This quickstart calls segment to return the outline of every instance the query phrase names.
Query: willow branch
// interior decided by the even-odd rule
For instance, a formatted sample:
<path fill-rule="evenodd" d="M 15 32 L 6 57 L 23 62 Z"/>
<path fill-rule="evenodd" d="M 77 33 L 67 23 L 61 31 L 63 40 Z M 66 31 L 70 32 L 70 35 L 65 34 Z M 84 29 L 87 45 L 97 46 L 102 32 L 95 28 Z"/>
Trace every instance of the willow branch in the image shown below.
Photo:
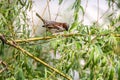
<path fill-rule="evenodd" d="M 0 63 L 3 67 L 4 65 L 4 68 L 0 70 L 0 74 L 6 70 L 7 70 L 7 64 L 1 60 L 0 59 Z"/>
<path fill-rule="evenodd" d="M 7 40 L 5 40 L 5 38 L 1 33 L 0 36 L 1 41 L 8 45 L 9 45 L 19 50 L 33 59 L 39 62 L 45 66 L 49 68 L 59 74 L 65 78 L 69 80 L 73 80 L 71 78 L 65 75 L 65 74 L 54 68 L 40 59 L 36 57 L 29 52 L 25 50 L 21 47 L 15 43 L 11 41 Z"/>
<path fill-rule="evenodd" d="M 79 36 L 89 36 L 87 35 L 76 33 L 71 33 L 69 34 L 62 34 L 50 36 L 44 37 L 39 37 L 26 39 L 18 40 L 13 40 L 17 43 L 26 42 L 34 41 L 43 40 L 47 40 L 51 39 L 56 38 L 59 36 L 66 37 Z M 120 34 L 112 34 L 116 37 L 120 37 Z M 106 36 L 107 34 L 102 34 L 99 36 Z M 108 35 L 109 35 L 110 34 L 108 34 Z M 91 36 L 92 36 L 92 35 L 91 34 Z M 94 36 L 94 35 L 93 34 L 93 36 Z M 95 34 L 95 36 L 96 36 L 96 35 Z"/>
<path fill-rule="evenodd" d="M 7 68 L 6 67 L 0 70 L 0 74 L 6 70 Z"/>
<path fill-rule="evenodd" d="M 65 37 L 78 36 L 84 36 L 86 35 L 76 33 L 72 33 L 70 34 L 62 34 L 50 36 L 44 37 L 31 38 L 27 39 L 17 40 L 13 40 L 17 43 L 24 42 L 36 41 L 41 40 L 47 40 L 51 39 L 56 38 L 59 36 Z"/>

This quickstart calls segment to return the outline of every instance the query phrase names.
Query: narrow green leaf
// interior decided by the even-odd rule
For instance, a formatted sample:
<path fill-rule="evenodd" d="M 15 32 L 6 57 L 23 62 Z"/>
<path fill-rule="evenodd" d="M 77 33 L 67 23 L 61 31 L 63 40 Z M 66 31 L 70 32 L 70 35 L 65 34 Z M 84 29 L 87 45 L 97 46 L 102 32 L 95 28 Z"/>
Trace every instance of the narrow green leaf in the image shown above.
<path fill-rule="evenodd" d="M 90 62 L 90 59 L 85 65 L 83 69 L 85 69 L 89 66 Z"/>
<path fill-rule="evenodd" d="M 94 58 L 94 56 L 95 48 L 93 48 L 90 54 L 90 60 L 93 60 Z"/>
<path fill-rule="evenodd" d="M 0 13 L 0 21 L 2 18 L 2 20 L 6 25 L 7 23 L 7 21 L 5 17 Z"/>
<path fill-rule="evenodd" d="M 107 80 L 113 80 L 114 74 L 114 70 L 112 68 L 110 71 L 109 79 Z"/>
<path fill-rule="evenodd" d="M 91 36 L 88 36 L 88 42 L 91 43 Z"/>
<path fill-rule="evenodd" d="M 90 80 L 93 80 L 94 76 L 94 71 L 92 69 L 90 72 Z"/>
<path fill-rule="evenodd" d="M 108 6 L 111 7 L 110 4 L 111 4 L 111 0 L 108 0 Z"/>
<path fill-rule="evenodd" d="M 82 46 L 83 45 L 78 42 L 76 42 L 76 45 L 77 49 L 81 49 Z"/>
<path fill-rule="evenodd" d="M 47 78 L 47 68 L 45 68 L 45 78 Z"/>
<path fill-rule="evenodd" d="M 3 56 L 4 54 L 4 43 L 0 44 L 0 55 Z"/>
<path fill-rule="evenodd" d="M 88 67 L 92 60 L 94 63 L 93 59 L 94 61 L 94 53 L 95 49 L 93 49 L 90 54 L 89 60 L 88 61 L 85 65 L 83 69 L 86 69 Z"/>
<path fill-rule="evenodd" d="M 19 0 L 20 4 L 23 6 L 25 6 L 24 1 L 22 3 L 22 0 Z"/>
<path fill-rule="evenodd" d="M 67 74 L 68 72 L 72 67 L 74 65 L 74 61 L 73 61 L 67 66 L 66 71 Z"/>
<path fill-rule="evenodd" d="M 80 8 L 83 14 L 84 14 L 84 10 L 82 6 L 80 4 Z"/>
<path fill-rule="evenodd" d="M 23 72 L 21 68 L 18 68 L 18 71 L 16 75 L 16 80 L 25 80 L 25 78 Z"/>
<path fill-rule="evenodd" d="M 64 0 L 59 0 L 59 6 L 63 1 Z"/>
<path fill-rule="evenodd" d="M 71 26 L 69 30 L 70 30 L 70 31 L 75 29 L 76 27 L 77 29 L 78 22 L 74 22 Z"/>
<path fill-rule="evenodd" d="M 118 66 L 118 80 L 120 80 L 120 63 Z"/>
<path fill-rule="evenodd" d="M 106 65 L 107 61 L 106 57 L 102 57 L 104 58 L 100 61 L 103 61 L 101 63 L 101 67 L 104 67 Z"/>
<path fill-rule="evenodd" d="M 78 13 L 76 11 L 74 14 L 74 21 L 76 21 L 77 23 L 78 19 Z"/>

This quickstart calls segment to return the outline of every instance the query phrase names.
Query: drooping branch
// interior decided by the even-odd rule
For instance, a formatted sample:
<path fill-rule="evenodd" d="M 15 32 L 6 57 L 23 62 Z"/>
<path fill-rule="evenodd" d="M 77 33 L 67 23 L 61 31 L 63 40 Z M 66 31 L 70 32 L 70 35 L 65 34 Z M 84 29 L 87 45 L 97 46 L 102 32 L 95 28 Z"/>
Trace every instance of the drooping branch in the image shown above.
<path fill-rule="evenodd" d="M 65 78 L 69 80 L 73 80 L 69 77 L 67 76 L 66 75 L 55 68 L 54 68 L 45 62 L 31 54 L 31 53 L 25 50 L 17 44 L 16 43 L 5 39 L 4 35 L 0 34 L 0 39 L 3 43 L 11 46 L 19 50 L 33 59 L 39 62 L 45 66 L 49 68 L 59 74 Z"/>

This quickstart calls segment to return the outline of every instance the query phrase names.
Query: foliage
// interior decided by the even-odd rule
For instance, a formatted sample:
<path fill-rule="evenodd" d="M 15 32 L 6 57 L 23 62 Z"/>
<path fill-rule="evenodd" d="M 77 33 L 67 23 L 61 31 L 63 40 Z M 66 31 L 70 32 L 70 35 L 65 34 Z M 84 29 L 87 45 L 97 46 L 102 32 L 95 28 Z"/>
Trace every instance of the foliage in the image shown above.
<path fill-rule="evenodd" d="M 76 71 L 79 75 L 80 80 L 120 80 L 120 61 L 119 63 L 120 57 L 120 52 L 119 50 L 120 46 L 120 42 L 119 35 L 117 36 L 116 34 L 120 34 L 120 26 L 115 26 L 116 23 L 120 21 L 120 16 L 115 18 L 116 19 L 111 18 L 111 24 L 109 25 L 109 29 L 103 29 L 99 27 L 99 25 L 94 24 L 90 26 L 83 25 L 79 20 L 78 21 L 80 9 L 84 15 L 84 10 L 80 3 L 82 1 L 80 0 L 76 0 L 73 5 L 74 13 L 74 21 L 70 28 L 69 32 L 65 33 L 68 34 L 72 32 L 70 31 L 76 31 L 80 34 L 83 34 L 81 35 L 77 36 L 73 34 L 73 35 L 69 37 L 64 36 L 59 36 L 59 35 L 54 38 L 47 40 L 42 40 L 28 42 L 16 43 L 24 49 L 29 52 L 33 55 L 39 58 L 52 66 L 56 69 L 69 76 L 73 79 L 74 77 L 74 72 Z M 5 44 L 1 42 L 0 45 L 0 59 L 5 63 L 4 65 L 1 61 L 0 66 L 0 80 L 26 80 L 24 79 L 32 80 L 36 79 L 41 80 L 64 80 L 65 78 L 61 76 L 54 71 L 40 63 L 34 60 L 34 58 L 31 58 L 19 50 L 9 45 Z M 17 39 L 25 39 L 30 38 L 30 33 L 26 20 L 26 10 L 29 10 L 31 7 L 31 0 L 24 0 L 13 0 L 15 1 L 9 0 L 2 0 L 0 3 L 0 33 L 5 35 L 5 38 L 14 42 Z M 61 4 L 63 0 L 59 0 L 59 4 Z M 6 68 L 6 70 L 2 71 L 1 70 L 3 69 Z M 24 21 L 24 24 L 21 22 Z M 7 5 L 4 4 L 9 4 Z"/>

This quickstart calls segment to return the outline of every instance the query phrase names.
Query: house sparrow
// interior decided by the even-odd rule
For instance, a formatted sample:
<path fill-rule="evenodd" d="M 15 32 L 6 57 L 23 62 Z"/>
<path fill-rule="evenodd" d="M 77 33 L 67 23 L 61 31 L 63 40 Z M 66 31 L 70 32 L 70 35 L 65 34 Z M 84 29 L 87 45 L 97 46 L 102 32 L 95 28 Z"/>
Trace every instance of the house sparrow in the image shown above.
<path fill-rule="evenodd" d="M 48 21 L 44 19 L 37 13 L 36 12 L 36 16 L 39 17 L 42 21 L 44 25 L 41 27 L 46 27 L 48 31 L 50 31 L 52 33 L 62 32 L 66 30 L 67 31 L 68 31 L 69 25 L 67 23 L 63 23 L 54 21 Z"/>

